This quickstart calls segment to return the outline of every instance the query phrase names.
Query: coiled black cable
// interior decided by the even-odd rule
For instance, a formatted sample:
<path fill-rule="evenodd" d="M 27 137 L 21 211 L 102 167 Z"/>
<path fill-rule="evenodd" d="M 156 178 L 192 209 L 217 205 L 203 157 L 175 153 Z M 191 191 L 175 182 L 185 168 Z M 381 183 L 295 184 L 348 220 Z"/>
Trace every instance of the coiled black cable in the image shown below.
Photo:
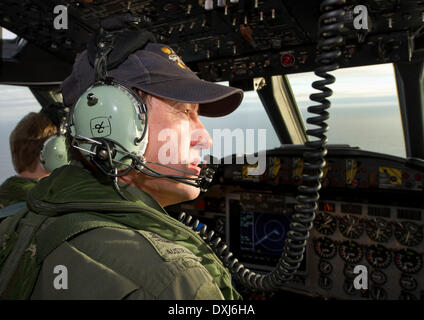
<path fill-rule="evenodd" d="M 325 79 L 313 82 L 312 87 L 323 92 L 310 95 L 310 99 L 321 104 L 307 108 L 309 112 L 318 115 L 307 119 L 307 123 L 315 125 L 320 128 L 305 131 L 309 135 L 319 140 L 309 141 L 305 144 L 309 150 L 303 153 L 304 166 L 301 178 L 301 184 L 298 188 L 299 194 L 296 198 L 297 202 L 288 233 L 282 255 L 275 269 L 266 275 L 257 274 L 244 267 L 232 254 L 220 237 L 214 237 L 214 230 L 208 231 L 206 224 L 198 231 L 198 220 L 191 223 L 192 217 L 182 212 L 178 219 L 197 232 L 211 247 L 224 264 L 237 279 L 245 286 L 253 290 L 266 291 L 272 291 L 277 289 L 285 282 L 292 278 L 302 262 L 310 231 L 313 227 L 321 183 L 325 162 L 324 158 L 327 153 L 326 145 L 328 140 L 325 134 L 328 130 L 328 126 L 325 121 L 329 119 L 329 114 L 326 110 L 330 107 L 331 103 L 326 99 L 332 95 L 332 90 L 325 86 L 335 82 L 335 78 L 326 72 L 338 69 L 337 59 L 341 54 L 338 46 L 344 42 L 341 34 L 343 27 L 342 18 L 345 13 L 342 7 L 346 0 L 324 0 L 321 5 L 322 14 L 319 20 L 318 42 L 317 47 L 319 53 L 316 60 L 320 67 L 316 68 L 315 75 Z"/>

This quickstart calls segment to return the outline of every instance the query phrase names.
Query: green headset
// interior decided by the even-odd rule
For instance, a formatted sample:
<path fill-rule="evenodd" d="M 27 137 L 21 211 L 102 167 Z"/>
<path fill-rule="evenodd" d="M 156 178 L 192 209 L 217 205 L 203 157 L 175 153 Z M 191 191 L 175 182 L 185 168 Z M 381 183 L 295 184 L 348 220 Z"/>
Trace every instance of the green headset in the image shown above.
<path fill-rule="evenodd" d="M 44 142 L 43 147 L 40 153 L 40 162 L 42 166 L 45 170 L 52 173 L 55 169 L 63 166 L 69 164 L 66 143 L 66 137 L 63 135 L 55 135 L 50 137 Z"/>
<path fill-rule="evenodd" d="M 59 129 L 57 134 L 49 137 L 43 144 L 40 153 L 40 162 L 45 171 L 52 172 L 57 168 L 69 164 L 68 156 L 68 152 L 66 142 L 66 118 L 67 112 L 60 103 L 54 103 L 46 107 L 41 110 L 41 113 L 45 114 Z"/>
<path fill-rule="evenodd" d="M 112 17 L 114 23 L 104 23 L 102 33 L 94 36 L 88 46 L 89 61 L 95 50 L 95 55 L 93 63 L 95 83 L 85 91 L 76 102 L 70 115 L 68 124 L 72 141 L 71 146 L 79 150 L 86 160 L 95 165 L 99 170 L 112 179 L 114 188 L 122 198 L 128 200 L 118 187 L 117 178 L 126 174 L 133 169 L 151 177 L 167 178 L 194 186 L 199 187 L 202 191 L 206 190 L 213 177 L 214 171 L 211 167 L 204 165 L 199 175 L 194 175 L 189 172 L 177 169 L 158 163 L 149 162 L 143 157 L 148 143 L 148 126 L 147 107 L 138 94 L 115 79 L 108 76 L 107 71 L 120 64 L 133 52 L 141 49 L 150 41 L 155 42 L 154 37 L 151 33 L 141 30 L 135 33 L 127 27 L 134 21 L 134 17 L 127 15 L 117 17 Z M 198 177 L 192 178 L 180 175 L 171 175 L 163 174 L 151 168 L 149 164 L 155 164 Z M 120 45 L 118 41 L 126 41 L 132 37 L 135 45 Z M 113 25 L 112 31 L 105 29 L 106 25 Z M 120 52 L 123 47 L 132 49 Z M 117 30 L 116 25 L 120 26 Z"/>

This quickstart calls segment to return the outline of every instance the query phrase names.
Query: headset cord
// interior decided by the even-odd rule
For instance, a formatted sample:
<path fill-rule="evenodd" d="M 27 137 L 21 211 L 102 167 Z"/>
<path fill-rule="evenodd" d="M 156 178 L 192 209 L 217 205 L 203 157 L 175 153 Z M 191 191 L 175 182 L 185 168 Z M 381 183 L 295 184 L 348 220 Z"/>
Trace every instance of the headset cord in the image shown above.
<path fill-rule="evenodd" d="M 179 215 L 178 220 L 196 231 L 211 247 L 223 263 L 238 280 L 245 286 L 253 290 L 264 291 L 275 291 L 292 278 L 302 262 L 310 231 L 313 227 L 321 183 L 325 162 L 324 157 L 327 153 L 326 144 L 328 140 L 325 134 L 329 126 L 324 122 L 330 118 L 327 110 L 331 104 L 327 98 L 332 95 L 332 90 L 325 86 L 335 82 L 335 78 L 326 72 L 338 69 L 337 59 L 341 53 L 338 46 L 344 42 L 341 33 L 343 27 L 342 18 L 345 12 L 340 7 L 345 4 L 345 0 L 327 0 L 322 2 L 321 9 L 323 13 L 319 20 L 318 44 L 317 46 L 320 53 L 317 57 L 317 63 L 321 66 L 316 69 L 315 74 L 325 80 L 314 81 L 312 87 L 323 92 L 310 95 L 310 99 L 321 104 L 309 107 L 308 112 L 318 115 L 307 119 L 307 123 L 315 125 L 321 128 L 305 131 L 309 135 L 320 140 L 306 142 L 309 151 L 304 152 L 304 168 L 301 178 L 301 184 L 298 188 L 299 194 L 296 198 L 297 202 L 288 234 L 281 258 L 274 270 L 265 275 L 257 274 L 244 267 L 233 255 L 220 237 L 216 237 L 213 230 L 207 231 L 206 224 L 198 231 L 199 220 L 192 222 L 192 216 L 187 216 L 184 212 Z"/>

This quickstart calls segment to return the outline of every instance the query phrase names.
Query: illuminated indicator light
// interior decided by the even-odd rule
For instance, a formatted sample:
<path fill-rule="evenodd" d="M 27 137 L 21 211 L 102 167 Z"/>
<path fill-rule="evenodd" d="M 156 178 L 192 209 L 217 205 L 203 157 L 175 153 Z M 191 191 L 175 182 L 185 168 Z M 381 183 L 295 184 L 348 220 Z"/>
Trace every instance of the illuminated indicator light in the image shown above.
<path fill-rule="evenodd" d="M 293 56 L 289 54 L 286 54 L 281 57 L 281 63 L 283 67 L 289 67 L 294 65 L 295 60 Z"/>

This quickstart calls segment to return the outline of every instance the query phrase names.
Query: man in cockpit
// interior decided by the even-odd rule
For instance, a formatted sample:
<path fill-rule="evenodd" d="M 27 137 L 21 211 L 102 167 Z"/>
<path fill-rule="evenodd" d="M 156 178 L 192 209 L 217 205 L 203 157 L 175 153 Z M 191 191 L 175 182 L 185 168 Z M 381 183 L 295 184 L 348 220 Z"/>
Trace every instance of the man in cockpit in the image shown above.
<path fill-rule="evenodd" d="M 10 136 L 10 146 L 12 162 L 17 175 L 11 177 L 4 181 L 0 188 L 0 207 L 5 207 L 26 200 L 27 192 L 35 186 L 39 179 L 40 179 L 50 174 L 45 170 L 40 161 L 40 152 L 45 141 L 51 136 L 57 133 L 57 126 L 51 121 L 47 115 L 41 112 L 37 113 L 31 112 L 21 119 L 12 132 Z"/>
<path fill-rule="evenodd" d="M 65 106 L 71 107 L 70 139 L 72 163 L 57 170 L 53 174 L 39 182 L 30 193 L 27 203 L 29 212 L 25 219 L 46 219 L 36 240 L 28 249 L 41 266 L 29 298 L 34 299 L 239 299 L 240 295 L 233 287 L 230 273 L 213 251 L 196 232 L 169 216 L 164 207 L 197 198 L 204 181 L 199 166 L 201 149 L 210 148 L 212 141 L 198 116 L 220 117 L 230 113 L 238 107 L 243 97 L 242 90 L 200 80 L 183 62 L 169 46 L 149 42 L 143 49 L 130 53 L 120 64 L 108 73 L 109 80 L 92 87 L 96 72 L 90 61 L 90 51 L 81 53 L 74 64 L 72 74 L 61 84 Z M 10 289 L 9 296 L 23 296 L 18 285 Z M 31 253 L 26 258 L 30 264 Z"/>

